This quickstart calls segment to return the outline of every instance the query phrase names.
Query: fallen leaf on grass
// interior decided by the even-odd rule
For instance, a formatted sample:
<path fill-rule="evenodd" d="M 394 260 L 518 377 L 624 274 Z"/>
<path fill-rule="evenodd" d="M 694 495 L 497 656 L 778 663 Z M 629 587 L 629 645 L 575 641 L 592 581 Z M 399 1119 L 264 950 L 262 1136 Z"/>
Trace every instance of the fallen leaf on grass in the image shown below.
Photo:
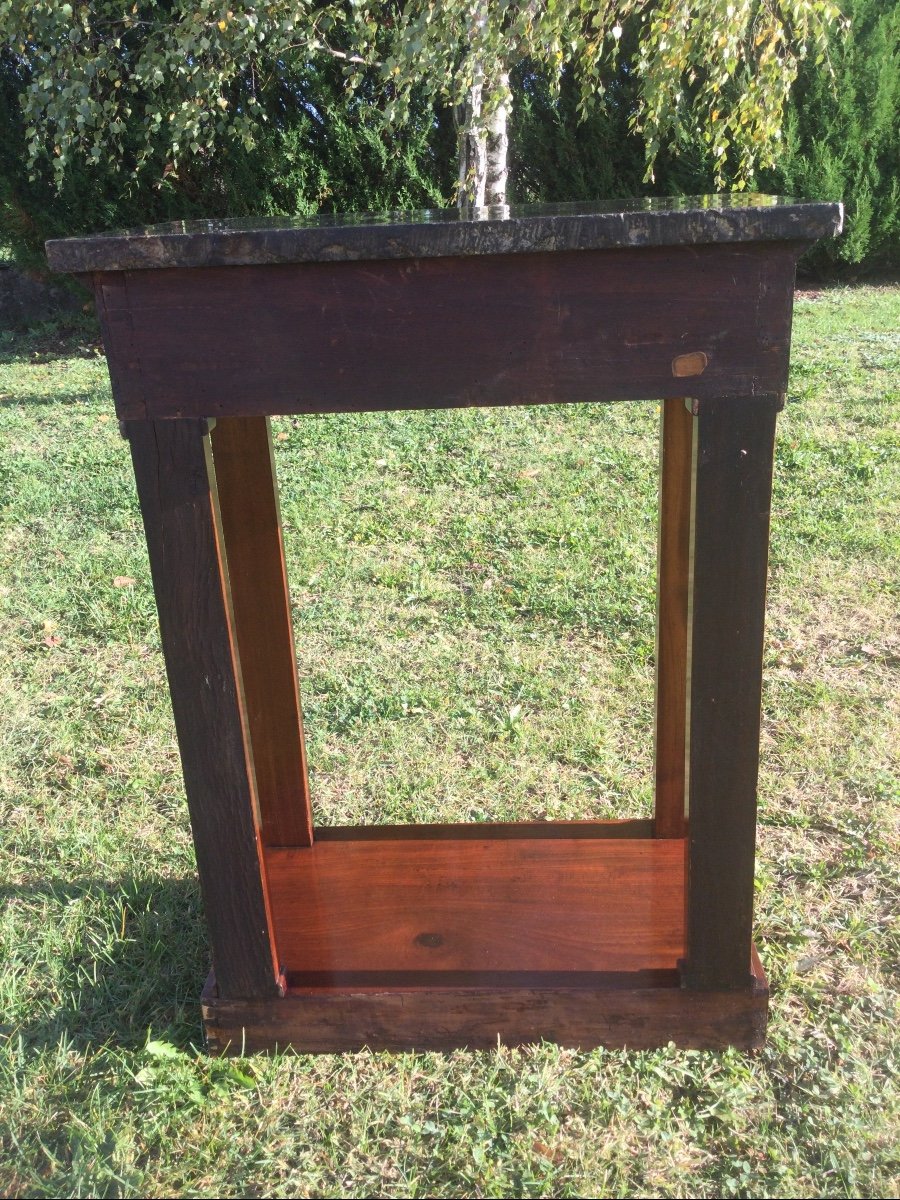
<path fill-rule="evenodd" d="M 113 586 L 117 588 L 122 588 L 134 585 L 136 581 L 134 578 L 126 576 L 116 576 L 113 581 Z"/>
<path fill-rule="evenodd" d="M 532 1147 L 532 1151 L 555 1165 L 560 1163 L 565 1156 L 559 1148 L 550 1146 L 539 1140 L 534 1140 Z"/>

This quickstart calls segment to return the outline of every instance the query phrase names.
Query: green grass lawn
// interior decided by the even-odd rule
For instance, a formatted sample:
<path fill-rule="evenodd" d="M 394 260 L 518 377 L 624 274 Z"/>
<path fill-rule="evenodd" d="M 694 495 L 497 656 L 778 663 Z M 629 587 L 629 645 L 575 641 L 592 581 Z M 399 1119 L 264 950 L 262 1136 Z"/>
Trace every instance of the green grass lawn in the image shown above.
<path fill-rule="evenodd" d="M 118 437 L 104 361 L 90 344 L 0 333 L 0 955 L 0 1193 L 27 1196 L 894 1196 L 898 1190 L 898 1075 L 895 991 L 897 866 L 900 463 L 900 286 L 810 292 L 797 300 L 790 404 L 779 421 L 760 791 L 757 939 L 773 990 L 769 1043 L 760 1053 L 510 1051 L 208 1060 L 203 1051 L 197 995 L 209 966 L 187 817 L 127 446 Z M 650 814 L 657 411 L 653 404 L 301 418 L 274 423 L 316 815 L 320 823 L 640 816 Z"/>

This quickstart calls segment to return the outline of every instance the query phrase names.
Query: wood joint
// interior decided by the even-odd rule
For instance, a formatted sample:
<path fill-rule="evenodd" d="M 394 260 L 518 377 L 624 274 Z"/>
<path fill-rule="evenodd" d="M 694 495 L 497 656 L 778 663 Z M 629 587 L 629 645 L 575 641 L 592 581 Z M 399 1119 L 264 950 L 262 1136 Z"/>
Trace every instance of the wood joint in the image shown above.
<path fill-rule="evenodd" d="M 785 406 L 786 397 L 784 393 L 764 393 L 742 397 L 720 397 L 727 402 L 755 408 L 761 411 L 767 410 L 776 413 L 782 411 Z M 694 416 L 700 415 L 702 411 L 709 411 L 711 405 L 716 405 L 719 401 L 709 397 L 701 398 L 686 398 L 684 402 L 686 409 Z"/>
<path fill-rule="evenodd" d="M 211 434 L 216 425 L 217 418 L 200 418 L 199 421 L 201 436 L 207 436 Z M 129 441 L 129 425 L 133 424 L 133 421 L 120 419 L 118 422 L 118 427 L 120 435 L 123 440 Z"/>

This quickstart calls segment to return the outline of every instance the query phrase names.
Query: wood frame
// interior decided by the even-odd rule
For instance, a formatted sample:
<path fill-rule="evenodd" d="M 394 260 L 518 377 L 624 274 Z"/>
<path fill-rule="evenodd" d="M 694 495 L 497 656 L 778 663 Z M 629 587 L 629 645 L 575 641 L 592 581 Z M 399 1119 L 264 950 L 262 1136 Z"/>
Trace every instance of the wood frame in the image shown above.
<path fill-rule="evenodd" d="M 729 241 L 367 261 L 255 262 L 221 265 L 92 271 L 116 403 L 134 461 L 215 967 L 203 993 L 203 1018 L 211 1051 L 476 1048 L 546 1038 L 571 1046 L 757 1046 L 764 1040 L 768 986 L 751 942 L 763 623 L 775 420 L 786 388 L 794 267 L 804 240 Z M 654 821 L 314 830 L 268 415 L 397 408 L 656 399 L 662 402 Z"/>

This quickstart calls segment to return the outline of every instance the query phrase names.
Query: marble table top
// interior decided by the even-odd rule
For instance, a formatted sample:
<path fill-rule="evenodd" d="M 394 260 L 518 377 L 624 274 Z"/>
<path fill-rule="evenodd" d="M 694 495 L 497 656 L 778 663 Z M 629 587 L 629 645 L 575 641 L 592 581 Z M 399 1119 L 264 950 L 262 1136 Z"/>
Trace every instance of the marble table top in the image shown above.
<path fill-rule="evenodd" d="M 177 221 L 140 228 L 47 241 L 47 260 L 52 271 L 83 272 L 160 268 L 401 259 L 767 241 L 810 242 L 840 233 L 844 208 L 838 203 L 810 202 L 750 193 L 725 195 L 557 204 L 519 205 L 374 214 L 323 214 L 302 218 L 275 217 Z"/>

